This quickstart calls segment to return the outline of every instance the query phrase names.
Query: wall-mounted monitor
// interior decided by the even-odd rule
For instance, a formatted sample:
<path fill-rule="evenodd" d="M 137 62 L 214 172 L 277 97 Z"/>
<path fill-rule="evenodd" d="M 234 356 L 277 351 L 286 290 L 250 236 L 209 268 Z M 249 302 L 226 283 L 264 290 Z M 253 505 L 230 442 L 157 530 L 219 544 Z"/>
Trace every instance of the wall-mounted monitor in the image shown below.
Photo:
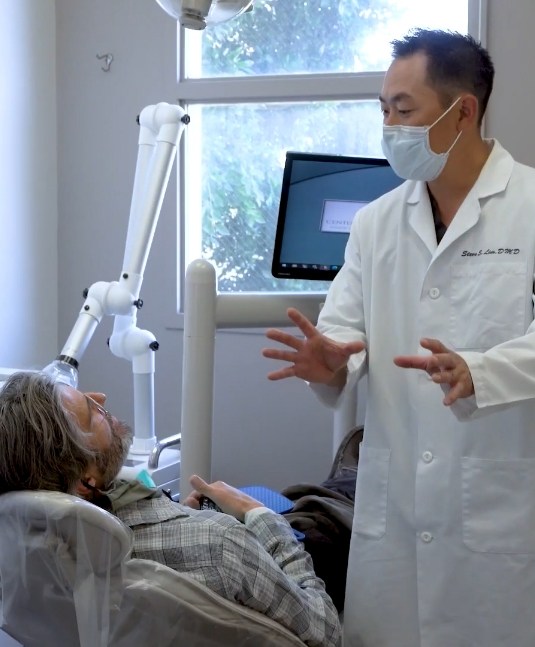
<path fill-rule="evenodd" d="M 287 152 L 284 170 L 271 273 L 278 278 L 320 280 L 332 280 L 344 263 L 344 253 L 352 222 L 364 205 L 401 184 L 403 180 L 396 176 L 387 161 L 381 158 L 356 157 L 296 152 Z"/>

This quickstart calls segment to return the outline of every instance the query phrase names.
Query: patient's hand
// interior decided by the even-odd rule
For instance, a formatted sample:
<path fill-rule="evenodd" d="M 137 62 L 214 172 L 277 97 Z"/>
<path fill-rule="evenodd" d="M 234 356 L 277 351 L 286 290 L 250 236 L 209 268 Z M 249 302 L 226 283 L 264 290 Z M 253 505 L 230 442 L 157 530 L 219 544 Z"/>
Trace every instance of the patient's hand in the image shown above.
<path fill-rule="evenodd" d="M 213 483 L 209 484 L 197 475 L 193 475 L 190 479 L 190 483 L 195 490 L 184 500 L 183 504 L 192 508 L 199 509 L 201 496 L 206 496 L 219 506 L 224 512 L 233 516 L 239 520 L 244 521 L 245 515 L 248 511 L 258 507 L 262 507 L 263 504 L 246 494 L 222 481 L 217 481 Z"/>

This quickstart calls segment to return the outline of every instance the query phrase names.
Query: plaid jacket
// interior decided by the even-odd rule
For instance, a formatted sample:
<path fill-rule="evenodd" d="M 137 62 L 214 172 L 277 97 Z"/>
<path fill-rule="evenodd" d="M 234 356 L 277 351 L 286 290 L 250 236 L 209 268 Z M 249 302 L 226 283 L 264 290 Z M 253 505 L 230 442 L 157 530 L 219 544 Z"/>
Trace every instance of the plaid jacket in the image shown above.
<path fill-rule="evenodd" d="M 340 628 L 337 612 L 320 579 L 315 575 L 311 559 L 297 540 L 290 526 L 284 518 L 264 508 L 256 514 L 248 513 L 245 525 L 231 516 L 210 510 L 196 510 L 176 503 L 154 490 L 133 482 L 131 486 L 123 482 L 114 494 L 108 493 L 113 513 L 134 532 L 132 557 L 154 560 L 190 576 L 224 597 L 261 612 L 292 631 L 309 646 L 334 647 L 340 644 Z"/>

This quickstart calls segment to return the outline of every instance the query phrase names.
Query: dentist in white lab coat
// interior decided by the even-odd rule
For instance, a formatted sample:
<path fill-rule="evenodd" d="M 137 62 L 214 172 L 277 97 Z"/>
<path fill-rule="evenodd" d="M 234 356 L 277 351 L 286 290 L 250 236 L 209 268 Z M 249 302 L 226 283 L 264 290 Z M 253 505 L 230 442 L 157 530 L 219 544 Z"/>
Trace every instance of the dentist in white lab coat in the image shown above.
<path fill-rule="evenodd" d="M 393 45 L 393 61 L 386 75 L 380 99 L 384 117 L 383 151 L 397 173 L 409 181 L 361 210 L 353 223 L 344 265 L 331 287 L 316 328 L 295 309 L 288 314 L 305 336 L 295 337 L 281 330 L 268 330 L 267 337 L 289 347 L 264 349 L 264 356 L 290 363 L 268 375 L 272 380 L 295 376 L 309 381 L 322 399 L 332 403 L 364 373 L 369 377 L 365 429 L 360 455 L 345 608 L 345 647 L 535 647 L 535 332 L 533 290 L 535 266 L 535 170 L 517 163 L 497 141 L 481 139 L 480 125 L 492 87 L 494 69 L 488 53 L 470 38 L 452 33 L 417 30 Z"/>

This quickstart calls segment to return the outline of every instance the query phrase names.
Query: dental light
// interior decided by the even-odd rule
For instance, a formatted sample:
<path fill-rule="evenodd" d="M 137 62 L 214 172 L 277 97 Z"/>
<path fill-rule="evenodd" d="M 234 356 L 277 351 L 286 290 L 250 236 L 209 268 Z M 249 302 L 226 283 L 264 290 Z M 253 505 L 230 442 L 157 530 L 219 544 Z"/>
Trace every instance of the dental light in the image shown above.
<path fill-rule="evenodd" d="M 227 21 L 238 16 L 244 12 L 252 9 L 253 0 L 156 0 L 159 5 L 170 15 L 174 18 L 179 21 L 180 25 L 186 28 L 197 30 L 203 30 L 205 27 Z"/>

